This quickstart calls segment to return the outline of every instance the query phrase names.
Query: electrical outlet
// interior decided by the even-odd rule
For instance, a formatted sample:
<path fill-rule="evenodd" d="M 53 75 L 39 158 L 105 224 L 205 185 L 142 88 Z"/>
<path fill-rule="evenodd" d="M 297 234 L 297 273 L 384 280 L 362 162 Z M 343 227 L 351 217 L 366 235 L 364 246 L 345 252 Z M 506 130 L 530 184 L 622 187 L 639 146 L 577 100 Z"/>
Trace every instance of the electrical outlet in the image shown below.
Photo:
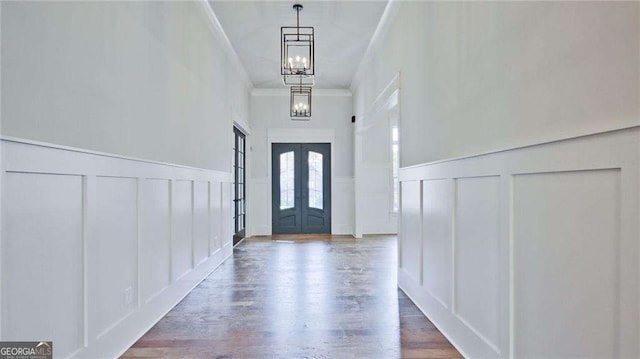
<path fill-rule="evenodd" d="M 129 287 L 124 290 L 124 294 L 125 306 L 128 306 L 132 304 L 132 287 Z"/>

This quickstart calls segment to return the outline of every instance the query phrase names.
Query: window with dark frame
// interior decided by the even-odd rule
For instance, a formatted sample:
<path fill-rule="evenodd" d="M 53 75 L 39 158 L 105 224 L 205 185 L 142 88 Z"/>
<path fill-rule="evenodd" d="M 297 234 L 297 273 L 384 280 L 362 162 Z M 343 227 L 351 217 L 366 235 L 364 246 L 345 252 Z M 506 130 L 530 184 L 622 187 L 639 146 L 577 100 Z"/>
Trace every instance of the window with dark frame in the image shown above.
<path fill-rule="evenodd" d="M 245 237 L 246 219 L 246 188 L 245 184 L 246 174 L 245 170 L 246 168 L 246 135 L 234 126 L 234 200 L 234 229 L 233 244 L 236 244 Z"/>

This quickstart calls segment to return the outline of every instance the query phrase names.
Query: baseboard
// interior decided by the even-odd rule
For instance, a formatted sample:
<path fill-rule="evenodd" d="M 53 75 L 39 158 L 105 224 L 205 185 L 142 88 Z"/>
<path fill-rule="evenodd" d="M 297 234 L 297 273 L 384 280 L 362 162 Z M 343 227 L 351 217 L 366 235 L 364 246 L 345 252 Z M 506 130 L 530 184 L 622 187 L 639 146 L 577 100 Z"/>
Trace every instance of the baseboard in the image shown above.
<path fill-rule="evenodd" d="M 353 226 L 352 226 L 348 224 L 338 224 L 332 226 L 332 234 L 335 235 L 352 235 L 353 233 Z"/>
<path fill-rule="evenodd" d="M 425 299 L 420 293 L 424 292 L 420 286 L 416 284 L 410 276 L 406 275 L 399 267 L 398 272 L 398 288 L 402 290 L 407 296 L 429 320 L 465 358 L 469 358 L 470 356 L 466 354 L 462 348 L 457 344 L 454 337 L 448 333 L 448 331 L 443 327 L 438 319 L 430 315 L 428 310 L 424 307 Z"/>

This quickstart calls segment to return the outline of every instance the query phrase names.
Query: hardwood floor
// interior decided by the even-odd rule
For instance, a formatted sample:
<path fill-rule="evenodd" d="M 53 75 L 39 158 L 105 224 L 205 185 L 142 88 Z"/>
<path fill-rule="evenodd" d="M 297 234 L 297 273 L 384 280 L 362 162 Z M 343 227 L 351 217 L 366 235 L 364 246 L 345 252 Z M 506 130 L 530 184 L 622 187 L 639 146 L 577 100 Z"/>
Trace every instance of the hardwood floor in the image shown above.
<path fill-rule="evenodd" d="M 362 358 L 461 358 L 460 354 L 404 294 L 396 288 L 396 236 L 373 236 L 360 240 L 344 237 L 322 236 L 317 240 L 307 237 L 301 240 L 291 237 L 275 240 L 270 237 L 248 238 L 237 246 L 232 257 L 226 261 L 140 339 L 124 354 L 123 358 Z"/>

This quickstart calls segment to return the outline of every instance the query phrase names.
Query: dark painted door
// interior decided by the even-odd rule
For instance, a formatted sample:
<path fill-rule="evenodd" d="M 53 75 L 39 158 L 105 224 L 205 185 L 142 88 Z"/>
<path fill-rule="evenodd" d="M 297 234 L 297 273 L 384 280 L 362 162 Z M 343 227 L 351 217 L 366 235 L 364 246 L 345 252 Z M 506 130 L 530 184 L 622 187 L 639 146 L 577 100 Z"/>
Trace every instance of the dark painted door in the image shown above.
<path fill-rule="evenodd" d="M 331 234 L 331 201 L 330 144 L 324 143 L 273 143 L 272 149 L 272 234 Z"/>

